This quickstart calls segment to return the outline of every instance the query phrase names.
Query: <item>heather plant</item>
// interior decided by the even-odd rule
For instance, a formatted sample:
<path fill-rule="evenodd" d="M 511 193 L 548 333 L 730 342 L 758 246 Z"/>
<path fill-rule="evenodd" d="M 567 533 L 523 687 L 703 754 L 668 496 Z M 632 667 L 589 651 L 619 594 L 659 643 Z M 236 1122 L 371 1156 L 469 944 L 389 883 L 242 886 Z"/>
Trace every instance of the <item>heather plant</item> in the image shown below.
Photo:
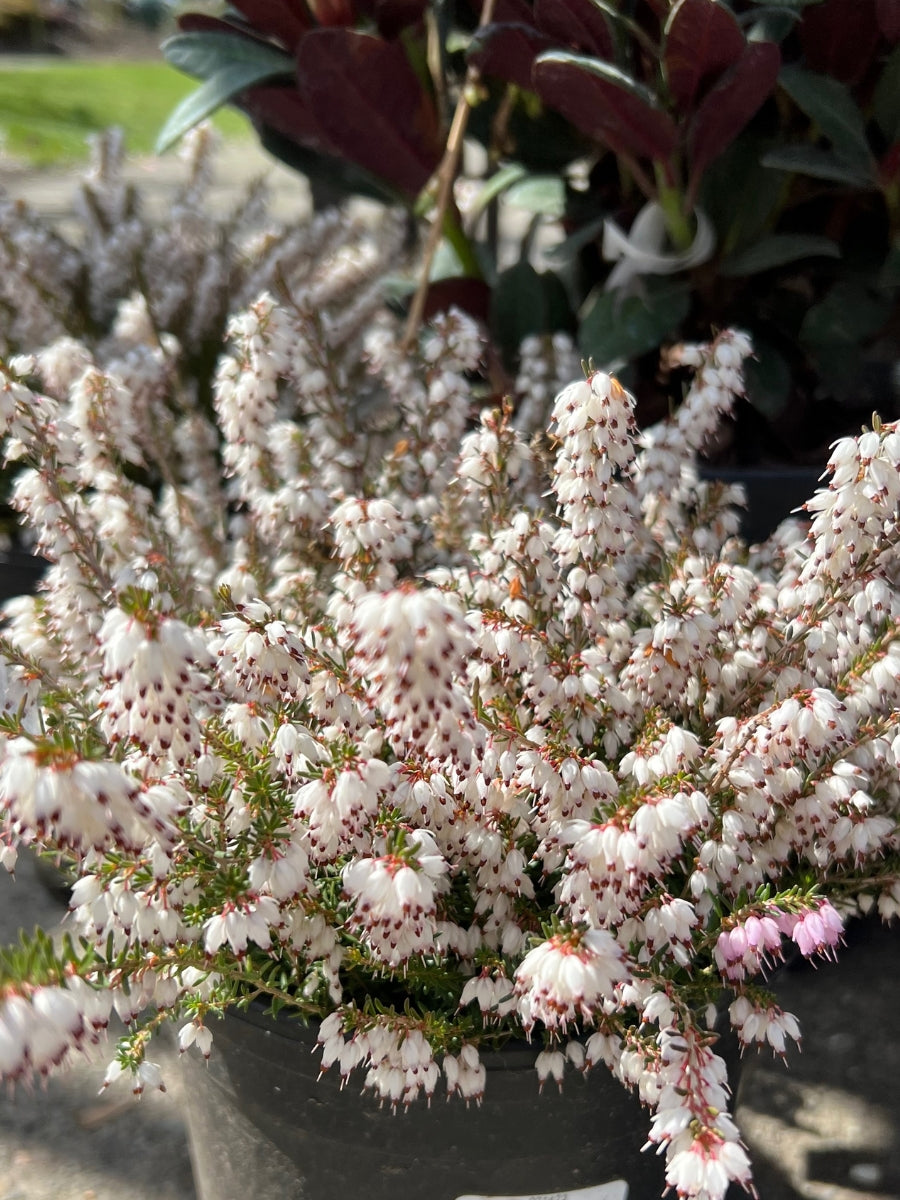
<path fill-rule="evenodd" d="M 571 1070 L 609 1070 L 648 1107 L 648 1144 L 666 1154 L 666 1180 L 680 1197 L 722 1198 L 731 1180 L 751 1188 L 751 1166 L 729 1109 L 728 1079 L 714 1024 L 722 1010 L 742 1045 L 781 1053 L 801 1032 L 765 983 L 788 949 L 813 959 L 835 955 L 849 913 L 900 909 L 898 527 L 900 430 L 883 424 L 834 446 L 824 487 L 765 544 L 748 548 L 735 535 L 734 490 L 697 479 L 694 454 L 742 389 L 749 339 L 733 331 L 668 354 L 692 379 L 673 419 L 637 434 L 629 393 L 602 371 L 557 387 L 572 346 L 528 346 L 520 400 L 487 392 L 479 327 L 456 310 L 432 320 L 411 345 L 385 312 L 348 342 L 307 303 L 262 296 L 232 318 L 213 386 L 215 420 L 198 410 L 149 432 L 132 389 L 89 346 L 69 340 L 3 362 L 0 407 L 7 459 L 18 469 L 13 499 L 49 566 L 41 592 L 9 603 L 0 648 L 2 862 L 12 871 L 21 845 L 72 863 L 71 935 L 60 944 L 35 933 L 0 960 L 0 1070 L 8 1081 L 30 1080 L 97 1051 L 114 1012 L 126 1023 L 106 1077 L 128 1076 L 136 1093 L 162 1084 L 152 1038 L 172 1021 L 183 1052 L 213 1054 L 221 1012 L 256 1002 L 318 1023 L 322 1070 L 362 1074 L 373 1099 L 400 1109 L 442 1091 L 477 1104 L 485 1087 L 484 1054 L 514 1036 L 535 1041 L 539 1082 L 562 1086 Z M 167 376 L 171 404 L 185 385 Z"/>

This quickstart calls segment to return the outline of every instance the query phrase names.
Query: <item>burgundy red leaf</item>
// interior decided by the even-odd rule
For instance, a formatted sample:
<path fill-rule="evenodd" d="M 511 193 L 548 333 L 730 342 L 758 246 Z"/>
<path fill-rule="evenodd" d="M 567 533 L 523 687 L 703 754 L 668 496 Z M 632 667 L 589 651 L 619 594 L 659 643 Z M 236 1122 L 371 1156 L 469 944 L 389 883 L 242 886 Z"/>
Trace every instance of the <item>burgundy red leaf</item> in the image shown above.
<path fill-rule="evenodd" d="M 557 46 L 579 50 L 605 60 L 612 60 L 614 53 L 614 44 L 606 18 L 601 10 L 589 0 L 536 0 L 534 12 L 538 27 L 555 41 Z"/>
<path fill-rule="evenodd" d="M 345 28 L 322 28 L 305 35 L 297 51 L 298 90 L 305 109 L 314 114 L 319 129 L 342 156 L 383 180 L 410 199 L 418 195 L 435 170 L 443 150 L 435 107 L 408 61 L 402 45 Z"/>
<path fill-rule="evenodd" d="M 427 0 L 359 0 L 359 6 L 374 19 L 379 33 L 386 38 L 395 38 L 405 29 L 421 20 L 427 8 Z"/>
<path fill-rule="evenodd" d="M 689 109 L 705 87 L 738 61 L 746 44 L 744 36 L 733 14 L 716 0 L 681 0 L 672 11 L 666 29 L 663 62 L 672 99 L 680 110 Z"/>
<path fill-rule="evenodd" d="M 529 25 L 511 23 L 488 25 L 477 34 L 468 56 L 469 62 L 476 66 L 483 75 L 498 78 L 527 90 L 535 90 L 532 75 L 535 60 L 539 54 L 555 46 L 554 40 L 546 34 Z"/>
<path fill-rule="evenodd" d="M 267 126 L 285 138 L 309 149 L 334 155 L 338 152 L 321 130 L 312 113 L 308 110 L 295 88 L 265 84 L 248 89 L 237 98 L 238 106 L 259 126 Z"/>
<path fill-rule="evenodd" d="M 780 51 L 773 42 L 747 43 L 740 59 L 707 94 L 692 118 L 688 133 L 688 146 L 691 173 L 689 191 L 693 196 L 705 170 L 732 142 L 755 114 L 775 88 L 781 61 Z"/>
<path fill-rule="evenodd" d="M 303 0 L 232 0 L 233 7 L 238 10 L 255 32 L 277 39 L 286 47 L 294 49 L 311 24 Z"/>
<path fill-rule="evenodd" d="M 826 0 L 821 4 L 808 6 L 804 10 L 799 29 L 801 42 L 809 69 L 832 77 L 844 83 L 852 84 L 860 80 L 871 64 L 880 36 L 879 20 L 875 0 Z M 894 7 L 900 7 L 895 0 Z"/>
<path fill-rule="evenodd" d="M 673 120 L 658 104 L 653 96 L 614 68 L 597 60 L 561 53 L 544 54 L 535 65 L 533 76 L 537 92 L 548 106 L 559 112 L 582 132 L 606 145 L 616 153 L 663 162 L 669 161 L 676 148 L 679 135 Z"/>
<path fill-rule="evenodd" d="M 876 13 L 878 24 L 883 35 L 889 42 L 894 43 L 900 41 L 900 4 L 895 0 L 876 0 Z"/>

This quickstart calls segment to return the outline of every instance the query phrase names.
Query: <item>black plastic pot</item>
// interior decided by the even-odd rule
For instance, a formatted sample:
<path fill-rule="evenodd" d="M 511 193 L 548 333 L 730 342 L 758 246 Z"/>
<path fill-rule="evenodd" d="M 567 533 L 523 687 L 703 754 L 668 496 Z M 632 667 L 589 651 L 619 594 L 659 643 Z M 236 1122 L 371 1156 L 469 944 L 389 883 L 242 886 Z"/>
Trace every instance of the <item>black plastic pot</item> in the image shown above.
<path fill-rule="evenodd" d="M 0 602 L 34 592 L 48 565 L 45 560 L 20 550 L 0 551 Z"/>
<path fill-rule="evenodd" d="M 215 1023 L 212 1055 L 207 1065 L 194 1053 L 189 1054 L 186 1113 L 199 1200 L 372 1200 L 456 1200 L 463 1197 L 548 1197 L 576 1200 L 624 1200 L 627 1185 L 628 1200 L 653 1200 L 665 1190 L 663 1158 L 650 1151 L 641 1154 L 649 1126 L 648 1112 L 600 1065 L 583 1078 L 571 1071 L 561 1095 L 551 1082 L 540 1095 L 534 1064 L 537 1048 L 521 1042 L 482 1056 L 488 1071 L 485 1096 L 481 1107 L 437 1094 L 429 1108 L 423 1101 L 395 1114 L 361 1089 L 361 1076 L 342 1089 L 336 1067 L 318 1079 L 320 1055 L 313 1053 L 315 1031 L 283 1016 L 273 1019 L 253 1009 Z"/>
<path fill-rule="evenodd" d="M 824 468 L 806 466 L 790 467 L 753 467 L 727 468 L 699 463 L 699 476 L 706 480 L 717 480 L 730 484 L 742 484 L 747 496 L 747 508 L 741 510 L 741 534 L 750 543 L 762 542 L 784 521 L 823 485 L 819 480 Z"/>

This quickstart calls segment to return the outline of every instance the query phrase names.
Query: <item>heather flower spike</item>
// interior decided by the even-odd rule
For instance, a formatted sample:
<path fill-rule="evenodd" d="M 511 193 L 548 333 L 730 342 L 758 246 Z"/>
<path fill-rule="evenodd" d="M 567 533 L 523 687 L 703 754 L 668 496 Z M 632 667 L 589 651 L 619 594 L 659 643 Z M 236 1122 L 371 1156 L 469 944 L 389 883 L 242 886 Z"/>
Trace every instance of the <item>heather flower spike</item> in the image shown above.
<path fill-rule="evenodd" d="M 252 992 L 320 1021 L 321 1068 L 348 1080 L 358 1071 L 378 1102 L 399 1109 L 443 1093 L 477 1105 L 490 1084 L 484 1055 L 510 1033 L 535 1043 L 538 1086 L 563 1087 L 571 1070 L 609 1070 L 648 1107 L 648 1144 L 665 1155 L 667 1184 L 682 1198 L 721 1200 L 732 1181 L 751 1188 L 751 1168 L 732 1117 L 715 1011 L 745 1046 L 783 1054 L 802 1032 L 765 987 L 790 946 L 819 961 L 838 954 L 847 916 L 862 909 L 897 915 L 900 787 L 899 430 L 887 423 L 835 446 L 822 489 L 762 547 L 738 540 L 734 490 L 698 479 L 693 456 L 740 391 L 749 339 L 734 331 L 669 353 L 693 374 L 683 405 L 667 423 L 638 433 L 630 394 L 591 364 L 581 380 L 567 339 L 525 345 L 515 396 L 479 412 L 483 348 L 477 326 L 455 310 L 436 318 L 407 355 L 397 326 L 364 295 L 327 306 L 325 276 L 291 306 L 263 292 L 232 316 L 206 410 L 161 362 L 147 310 L 126 299 L 116 326 L 151 372 L 158 422 L 144 420 L 147 376 L 119 372 L 121 343 L 79 344 L 31 321 L 34 354 L 0 364 L 0 409 L 16 504 L 49 566 L 39 593 L 8 604 L 1 642 L 0 861 L 11 870 L 19 845 L 69 856 L 75 872 L 70 921 L 84 949 L 9 952 L 0 965 L 0 1071 L 10 1081 L 40 1076 L 97 1049 L 113 1011 L 127 1025 L 106 1082 L 126 1074 L 137 1093 L 164 1085 L 151 1055 L 155 1028 L 174 1020 L 181 1052 L 215 1056 L 217 1016 Z"/>

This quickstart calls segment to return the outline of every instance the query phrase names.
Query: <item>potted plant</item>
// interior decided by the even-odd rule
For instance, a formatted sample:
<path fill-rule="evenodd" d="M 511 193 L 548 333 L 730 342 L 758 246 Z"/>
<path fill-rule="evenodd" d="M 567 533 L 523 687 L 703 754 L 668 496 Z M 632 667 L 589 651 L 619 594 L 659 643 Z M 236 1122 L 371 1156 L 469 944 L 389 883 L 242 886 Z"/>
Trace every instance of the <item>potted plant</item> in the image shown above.
<path fill-rule="evenodd" d="M 572 333 L 581 352 L 607 367 L 620 367 L 638 402 L 639 424 L 652 424 L 681 399 L 684 379 L 658 370 L 659 344 L 706 336 L 714 321 L 748 330 L 755 340 L 746 393 L 704 450 L 713 472 L 747 482 L 759 517 L 750 532 L 763 536 L 804 497 L 823 467 L 831 439 L 856 430 L 875 408 L 887 420 L 897 416 L 898 304 L 899 25 L 895 5 L 877 0 L 796 0 L 770 7 L 752 0 L 507 1 L 455 6 L 453 23 L 444 5 L 347 2 L 282 8 L 241 0 L 222 17 L 187 12 L 164 49 L 171 63 L 206 81 L 173 117 L 163 143 L 227 99 L 251 114 L 265 146 L 322 184 L 326 197 L 358 188 L 390 194 L 431 219 L 447 243 L 432 274 L 433 291 L 488 320 L 513 378 L 525 336 Z M 464 132 L 483 149 L 484 187 L 454 194 L 441 186 L 452 171 L 450 100 Z M 498 235 L 510 210 L 533 217 L 516 253 Z M 766 493 L 780 487 L 785 497 L 766 512 Z M 532 252 L 537 226 L 544 228 L 543 255 Z"/>
<path fill-rule="evenodd" d="M 348 1186 L 342 1171 L 364 1141 L 365 1193 L 454 1197 L 582 1189 L 586 1200 L 671 1187 L 682 1197 L 723 1197 L 730 1182 L 750 1187 L 751 1166 L 729 1111 L 722 1017 L 742 1045 L 778 1052 L 800 1034 L 765 986 L 764 973 L 791 947 L 807 957 L 832 956 L 847 912 L 875 907 L 887 918 L 898 907 L 898 429 L 885 422 L 833 449 L 827 485 L 807 503 L 808 525 L 790 521 L 752 553 L 737 538 L 730 488 L 699 480 L 694 456 L 741 390 L 750 341 L 742 333 L 685 345 L 665 358 L 691 379 L 683 404 L 668 421 L 638 433 L 631 397 L 611 376 L 595 370 L 556 389 L 557 364 L 530 346 L 532 368 L 525 429 L 522 407 L 495 397 L 477 324 L 456 309 L 436 318 L 414 336 L 374 300 L 384 231 L 362 232 L 352 253 L 324 236 L 341 218 L 318 217 L 307 270 L 231 319 L 211 383 L 211 412 L 181 363 L 178 339 L 159 336 L 144 303 L 131 298 L 117 328 L 158 367 L 153 389 L 119 370 L 120 343 L 40 342 L 3 361 L 0 388 L 6 458 L 17 472 L 11 496 L 49 567 L 40 592 L 10 606 L 1 641 L 3 863 L 13 867 L 19 843 L 76 863 L 70 935 L 61 945 L 31 934 L 0 962 L 0 1070 L 11 1081 L 60 1068 L 81 1052 L 93 1052 L 114 1012 L 125 1022 L 107 1082 L 124 1075 L 136 1092 L 162 1084 L 152 1039 L 169 1022 L 186 1054 L 209 1056 L 189 1105 L 201 1191 L 221 1197 L 226 1183 L 202 1182 L 203 1158 L 234 1163 L 234 1187 L 325 1200 Z M 528 1065 L 529 1092 L 515 1113 L 534 1109 L 541 1084 L 546 1117 L 498 1139 L 473 1106 L 492 1104 Z M 289 1078 L 308 1074 L 310 1042 L 335 1105 L 349 1105 L 337 1082 L 362 1071 L 367 1094 L 348 1142 L 349 1107 L 333 1108 L 328 1091 L 286 1092 Z M 604 1080 L 649 1111 L 637 1130 L 631 1109 L 615 1123 Z M 440 1152 L 410 1161 L 410 1144 L 426 1127 L 445 1139 Z M 522 1151 L 523 1142 L 542 1149 L 570 1130 L 554 1159 Z M 454 1098 L 450 1119 L 426 1108 L 432 1094 Z M 499 1160 L 498 1140 L 511 1142 L 514 1159 Z"/>

